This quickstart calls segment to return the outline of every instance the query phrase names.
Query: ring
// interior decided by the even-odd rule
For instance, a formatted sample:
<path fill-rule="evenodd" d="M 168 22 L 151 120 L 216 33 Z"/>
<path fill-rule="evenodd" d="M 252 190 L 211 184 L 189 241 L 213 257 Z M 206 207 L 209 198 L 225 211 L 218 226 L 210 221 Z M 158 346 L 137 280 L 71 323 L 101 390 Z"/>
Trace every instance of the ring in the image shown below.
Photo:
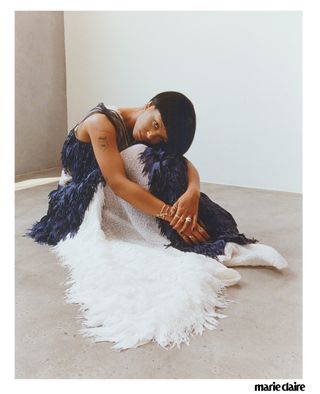
<path fill-rule="evenodd" d="M 201 234 L 204 230 L 200 227 L 199 226 L 198 230 Z"/>
<path fill-rule="evenodd" d="M 187 222 L 191 222 L 192 220 L 193 219 L 189 216 L 187 217 L 186 217 L 185 221 Z"/>
<path fill-rule="evenodd" d="M 178 217 L 180 220 L 181 217 L 177 215 L 174 215 L 174 217 Z"/>
<path fill-rule="evenodd" d="M 193 239 L 195 237 L 191 235 L 187 236 L 191 239 Z"/>

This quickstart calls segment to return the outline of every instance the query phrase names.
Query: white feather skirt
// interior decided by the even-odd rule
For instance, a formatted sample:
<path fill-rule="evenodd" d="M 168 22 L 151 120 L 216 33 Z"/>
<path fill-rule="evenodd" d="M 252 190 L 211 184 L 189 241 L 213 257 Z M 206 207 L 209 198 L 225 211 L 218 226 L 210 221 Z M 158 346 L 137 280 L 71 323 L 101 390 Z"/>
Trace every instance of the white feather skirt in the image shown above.
<path fill-rule="evenodd" d="M 189 344 L 190 336 L 194 334 L 201 335 L 205 328 L 213 329 L 217 326 L 219 318 L 226 317 L 220 311 L 228 305 L 225 288 L 238 283 L 241 277 L 235 269 L 226 267 L 245 265 L 265 265 L 274 266 L 280 269 L 286 267 L 287 263 L 279 253 L 267 245 L 253 244 L 242 246 L 228 242 L 223 256 L 219 256 L 221 262 L 195 253 L 186 253 L 173 248 L 164 248 L 170 242 L 160 234 L 154 217 L 142 213 L 114 194 L 108 186 L 104 187 L 100 184 L 87 210 L 83 222 L 74 238 L 69 236 L 50 249 L 64 266 L 69 269 L 68 287 L 65 298 L 67 302 L 79 304 L 80 316 L 83 321 L 82 336 L 91 337 L 95 342 L 106 341 L 112 342 L 114 351 L 133 348 L 152 341 L 167 349 L 184 343 Z M 123 157 L 128 177 L 147 190 L 147 179 L 142 174 L 142 167 L 137 158 L 144 146 L 135 145 L 121 152 Z"/>

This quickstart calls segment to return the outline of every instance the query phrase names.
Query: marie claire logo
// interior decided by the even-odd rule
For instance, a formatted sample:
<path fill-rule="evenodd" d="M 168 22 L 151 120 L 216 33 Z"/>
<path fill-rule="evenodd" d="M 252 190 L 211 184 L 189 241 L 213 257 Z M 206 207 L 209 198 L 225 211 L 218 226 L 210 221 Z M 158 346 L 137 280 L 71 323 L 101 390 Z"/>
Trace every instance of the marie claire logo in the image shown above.
<path fill-rule="evenodd" d="M 290 392 L 295 391 L 305 391 L 305 385 L 296 383 L 297 382 L 292 383 L 286 382 L 288 383 L 281 384 L 274 382 L 271 384 L 255 384 L 255 391 L 286 391 Z"/>

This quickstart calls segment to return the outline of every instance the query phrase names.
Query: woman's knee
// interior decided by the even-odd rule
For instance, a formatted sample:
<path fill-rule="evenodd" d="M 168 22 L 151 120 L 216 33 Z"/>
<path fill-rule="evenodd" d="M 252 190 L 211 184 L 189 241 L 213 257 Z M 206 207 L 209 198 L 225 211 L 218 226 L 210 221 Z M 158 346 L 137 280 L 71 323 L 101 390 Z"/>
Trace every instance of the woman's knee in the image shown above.
<path fill-rule="evenodd" d="M 128 178 L 136 183 L 146 186 L 147 184 L 147 176 L 143 174 L 143 169 L 144 165 L 140 160 L 140 154 L 146 149 L 146 145 L 142 144 L 135 144 L 121 151 L 121 155 L 123 160 L 126 172 Z"/>

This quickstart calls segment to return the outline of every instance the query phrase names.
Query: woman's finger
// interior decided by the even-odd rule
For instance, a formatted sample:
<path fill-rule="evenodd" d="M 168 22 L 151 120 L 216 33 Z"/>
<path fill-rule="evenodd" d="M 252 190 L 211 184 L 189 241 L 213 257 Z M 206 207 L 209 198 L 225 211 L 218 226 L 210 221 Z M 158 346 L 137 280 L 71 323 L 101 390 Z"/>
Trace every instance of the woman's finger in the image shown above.
<path fill-rule="evenodd" d="M 181 232 L 183 232 L 188 228 L 189 228 L 192 222 L 189 220 L 186 219 L 191 216 L 189 215 L 187 215 L 185 220 L 184 221 L 183 226 L 181 230 Z"/>
<path fill-rule="evenodd" d="M 198 244 L 199 242 L 199 241 L 195 233 L 192 233 L 194 234 L 188 236 L 189 240 L 194 244 Z"/>
<path fill-rule="evenodd" d="M 174 204 L 173 207 L 174 209 L 172 210 L 174 213 L 173 219 L 171 220 L 170 225 L 173 226 L 176 224 L 181 217 L 183 212 L 180 208 L 179 206 Z"/>
<path fill-rule="evenodd" d="M 207 241 L 211 238 L 209 234 L 207 233 L 205 229 L 204 229 L 200 226 L 198 225 L 195 230 L 201 237 L 202 242 Z"/>
<path fill-rule="evenodd" d="M 181 218 L 181 214 L 177 213 L 179 212 L 177 210 L 176 213 L 174 215 L 172 221 L 171 219 L 170 225 L 172 226 L 176 225 L 176 224 Z"/>
<path fill-rule="evenodd" d="M 197 244 L 205 242 L 210 239 L 210 237 L 206 231 L 200 226 L 198 225 L 191 233 L 191 228 L 187 228 L 186 230 L 187 234 L 180 230 L 178 231 L 180 236 L 184 239 L 184 241 L 190 245 L 193 244 Z"/>
<path fill-rule="evenodd" d="M 204 236 L 204 238 L 208 239 L 206 240 L 210 239 L 210 235 L 207 232 L 202 226 L 199 226 L 196 228 L 199 233 Z"/>
<path fill-rule="evenodd" d="M 176 223 L 172 228 L 175 230 L 179 232 L 181 232 L 182 228 L 184 224 L 184 218 L 182 217 L 180 217 Z"/>
<path fill-rule="evenodd" d="M 192 226 L 192 230 L 194 230 L 197 224 L 197 214 L 195 214 L 194 216 L 193 214 Z"/>
<path fill-rule="evenodd" d="M 203 242 L 203 237 L 200 235 L 199 234 L 196 230 L 195 228 L 195 230 L 191 232 L 188 234 L 190 239 L 194 242 L 192 243 L 198 243 Z"/>
<path fill-rule="evenodd" d="M 176 214 L 178 207 L 177 209 L 177 205 L 176 203 L 174 204 L 173 205 L 170 209 L 170 215 L 174 216 Z"/>
<path fill-rule="evenodd" d="M 179 216 L 175 214 L 170 222 L 170 225 L 173 226 L 177 223 L 180 217 L 177 217 Z"/>
<path fill-rule="evenodd" d="M 197 230 L 196 229 L 193 233 L 193 234 L 197 239 L 200 242 L 206 242 L 206 238 Z"/>
<path fill-rule="evenodd" d="M 180 235 L 185 242 L 190 245 L 192 244 L 192 243 L 188 237 L 180 233 Z"/>
<path fill-rule="evenodd" d="M 173 229 L 178 230 L 180 232 L 182 227 L 184 223 L 184 215 L 182 210 L 180 209 L 178 209 L 178 210 L 175 216 L 176 216 L 176 219 L 174 223 L 173 224 Z"/>

